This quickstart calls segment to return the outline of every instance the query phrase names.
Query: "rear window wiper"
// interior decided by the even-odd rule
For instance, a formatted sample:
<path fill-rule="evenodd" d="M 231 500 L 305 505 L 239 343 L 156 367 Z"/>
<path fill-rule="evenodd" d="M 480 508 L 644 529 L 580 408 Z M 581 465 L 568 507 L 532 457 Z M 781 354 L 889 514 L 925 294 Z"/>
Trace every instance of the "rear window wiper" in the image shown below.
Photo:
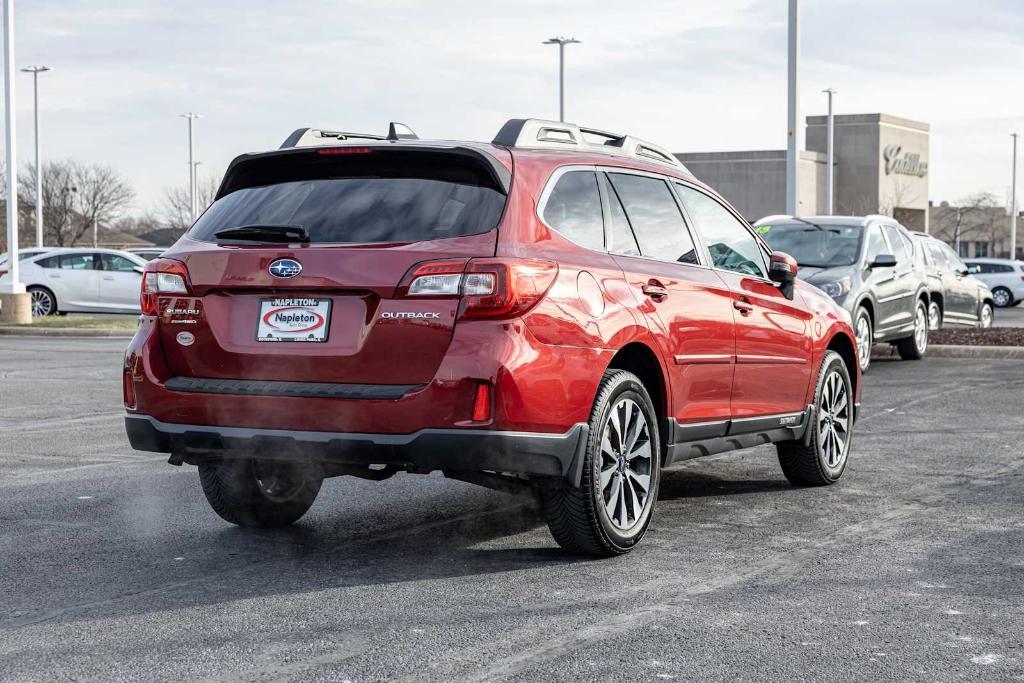
<path fill-rule="evenodd" d="M 309 242 L 309 234 L 302 225 L 288 225 L 250 224 L 221 230 L 214 233 L 217 239 L 274 242 Z"/>

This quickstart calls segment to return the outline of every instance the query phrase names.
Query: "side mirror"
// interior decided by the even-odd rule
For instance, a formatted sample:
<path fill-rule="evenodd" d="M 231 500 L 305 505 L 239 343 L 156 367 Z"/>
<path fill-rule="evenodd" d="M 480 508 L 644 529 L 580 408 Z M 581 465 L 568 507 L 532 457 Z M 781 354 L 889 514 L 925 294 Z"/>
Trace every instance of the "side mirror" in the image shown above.
<path fill-rule="evenodd" d="M 785 297 L 791 301 L 794 297 L 794 284 L 796 280 L 798 271 L 798 265 L 796 260 L 787 253 L 779 251 L 773 251 L 770 257 L 769 272 L 769 278 L 774 282 L 778 284 L 780 290 Z"/>
<path fill-rule="evenodd" d="M 972 275 L 976 274 L 980 272 L 980 267 L 976 265 L 972 266 L 968 266 L 966 269 L 966 274 Z"/>
<path fill-rule="evenodd" d="M 894 255 L 890 254 L 879 254 L 868 266 L 869 269 L 880 268 L 891 268 L 897 266 L 897 261 Z"/>

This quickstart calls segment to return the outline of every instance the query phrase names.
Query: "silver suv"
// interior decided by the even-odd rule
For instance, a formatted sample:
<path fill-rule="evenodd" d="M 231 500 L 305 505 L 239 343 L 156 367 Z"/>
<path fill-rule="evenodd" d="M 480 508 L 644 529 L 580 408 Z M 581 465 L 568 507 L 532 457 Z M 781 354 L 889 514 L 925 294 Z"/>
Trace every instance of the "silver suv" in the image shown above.
<path fill-rule="evenodd" d="M 993 301 L 997 307 L 1005 307 L 1019 305 L 1024 298 L 1024 261 L 992 258 L 974 258 L 966 261 L 966 265 L 970 267 L 975 277 L 989 286 L 992 291 Z"/>

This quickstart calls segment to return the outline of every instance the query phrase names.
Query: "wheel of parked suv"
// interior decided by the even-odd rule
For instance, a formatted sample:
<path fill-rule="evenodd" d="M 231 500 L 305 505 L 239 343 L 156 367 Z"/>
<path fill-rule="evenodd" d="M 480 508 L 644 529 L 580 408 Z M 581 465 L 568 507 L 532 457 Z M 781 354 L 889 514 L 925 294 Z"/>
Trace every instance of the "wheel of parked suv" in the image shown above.
<path fill-rule="evenodd" d="M 806 444 L 803 440 L 777 443 L 777 454 L 784 474 L 792 484 L 804 486 L 815 486 L 832 484 L 841 477 L 845 469 L 849 455 L 853 422 L 853 393 L 848 368 L 840 355 L 833 351 L 827 351 L 820 367 L 816 386 L 814 407 L 811 416 L 810 437 Z"/>
<path fill-rule="evenodd" d="M 902 359 L 907 360 L 918 360 L 923 358 L 927 349 L 929 333 L 928 315 L 926 305 L 923 301 L 918 301 L 915 311 L 914 326 L 914 331 L 912 336 L 900 340 L 896 342 L 897 349 Z"/>
<path fill-rule="evenodd" d="M 987 329 L 992 327 L 994 315 L 994 311 L 992 305 L 986 302 L 983 302 L 979 314 L 979 327 L 983 329 Z"/>
<path fill-rule="evenodd" d="M 872 321 L 869 313 L 865 307 L 858 308 L 854 323 L 854 331 L 856 338 L 858 354 L 858 362 L 862 372 L 866 372 L 870 365 L 871 361 L 871 354 L 873 339 Z"/>
<path fill-rule="evenodd" d="M 299 519 L 314 503 L 324 478 L 318 471 L 306 465 L 278 461 L 248 458 L 232 458 L 199 465 L 200 482 L 207 500 L 216 513 L 228 522 L 246 527 L 277 527 L 289 525 Z"/>
<path fill-rule="evenodd" d="M 648 528 L 656 501 L 660 476 L 660 441 L 656 414 L 648 392 L 636 375 L 622 370 L 608 370 L 603 376 L 589 420 L 590 427 L 580 487 L 548 490 L 542 493 L 543 511 L 553 536 L 562 547 L 574 552 L 606 557 L 628 552 L 640 541 Z"/>
<path fill-rule="evenodd" d="M 31 316 L 38 317 L 53 315 L 57 313 L 57 302 L 53 293 L 44 287 L 33 286 L 26 289 L 30 295 L 31 307 Z"/>
<path fill-rule="evenodd" d="M 934 331 L 940 329 L 942 324 L 942 311 L 937 302 L 932 301 L 929 305 L 928 310 L 928 320 L 929 330 Z"/>
<path fill-rule="evenodd" d="M 1012 294 L 1009 289 L 1002 287 L 997 287 L 992 290 L 993 300 L 996 306 L 1001 308 L 1010 306 L 1014 303 Z"/>

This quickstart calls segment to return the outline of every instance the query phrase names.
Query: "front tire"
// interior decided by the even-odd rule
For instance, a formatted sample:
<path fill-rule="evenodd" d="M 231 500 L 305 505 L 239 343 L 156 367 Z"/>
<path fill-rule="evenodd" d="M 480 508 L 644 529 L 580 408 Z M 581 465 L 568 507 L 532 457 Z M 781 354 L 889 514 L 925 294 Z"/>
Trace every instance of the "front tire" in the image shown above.
<path fill-rule="evenodd" d="M 807 429 L 811 430 L 809 440 L 781 442 L 777 444 L 777 453 L 783 473 L 790 482 L 799 486 L 819 486 L 834 484 L 844 473 L 849 456 L 853 424 L 853 392 L 848 368 L 840 355 L 832 350 L 826 352 L 818 373 L 814 406 Z"/>
<path fill-rule="evenodd" d="M 246 458 L 232 458 L 199 465 L 200 480 L 204 494 L 213 510 L 226 521 L 244 527 L 269 528 L 286 526 L 300 519 L 314 502 L 320 489 L 323 478 L 319 472 L 301 464 Z"/>
<path fill-rule="evenodd" d="M 896 341 L 897 350 L 903 360 L 919 360 L 924 357 L 927 349 L 929 335 L 928 312 L 924 301 L 918 301 L 915 309 L 914 328 L 912 336 Z"/>
<path fill-rule="evenodd" d="M 867 309 L 863 307 L 858 307 L 854 322 L 854 328 L 857 345 L 858 364 L 862 373 L 867 371 L 871 363 L 871 354 L 873 342 L 873 327 L 871 317 Z"/>
<path fill-rule="evenodd" d="M 31 310 L 32 317 L 43 317 L 58 314 L 56 296 L 48 288 L 37 286 L 28 287 L 26 291 L 30 294 Z"/>
<path fill-rule="evenodd" d="M 992 305 L 987 302 L 983 302 L 979 314 L 979 327 L 982 329 L 987 329 L 992 327 L 994 316 L 994 311 Z"/>
<path fill-rule="evenodd" d="M 661 449 L 657 418 L 650 396 L 638 377 L 624 370 L 608 370 L 603 376 L 589 420 L 590 426 L 580 486 L 558 488 L 542 492 L 543 512 L 554 539 L 567 551 L 599 557 L 608 557 L 627 553 L 638 544 L 648 529 L 658 494 Z"/>

